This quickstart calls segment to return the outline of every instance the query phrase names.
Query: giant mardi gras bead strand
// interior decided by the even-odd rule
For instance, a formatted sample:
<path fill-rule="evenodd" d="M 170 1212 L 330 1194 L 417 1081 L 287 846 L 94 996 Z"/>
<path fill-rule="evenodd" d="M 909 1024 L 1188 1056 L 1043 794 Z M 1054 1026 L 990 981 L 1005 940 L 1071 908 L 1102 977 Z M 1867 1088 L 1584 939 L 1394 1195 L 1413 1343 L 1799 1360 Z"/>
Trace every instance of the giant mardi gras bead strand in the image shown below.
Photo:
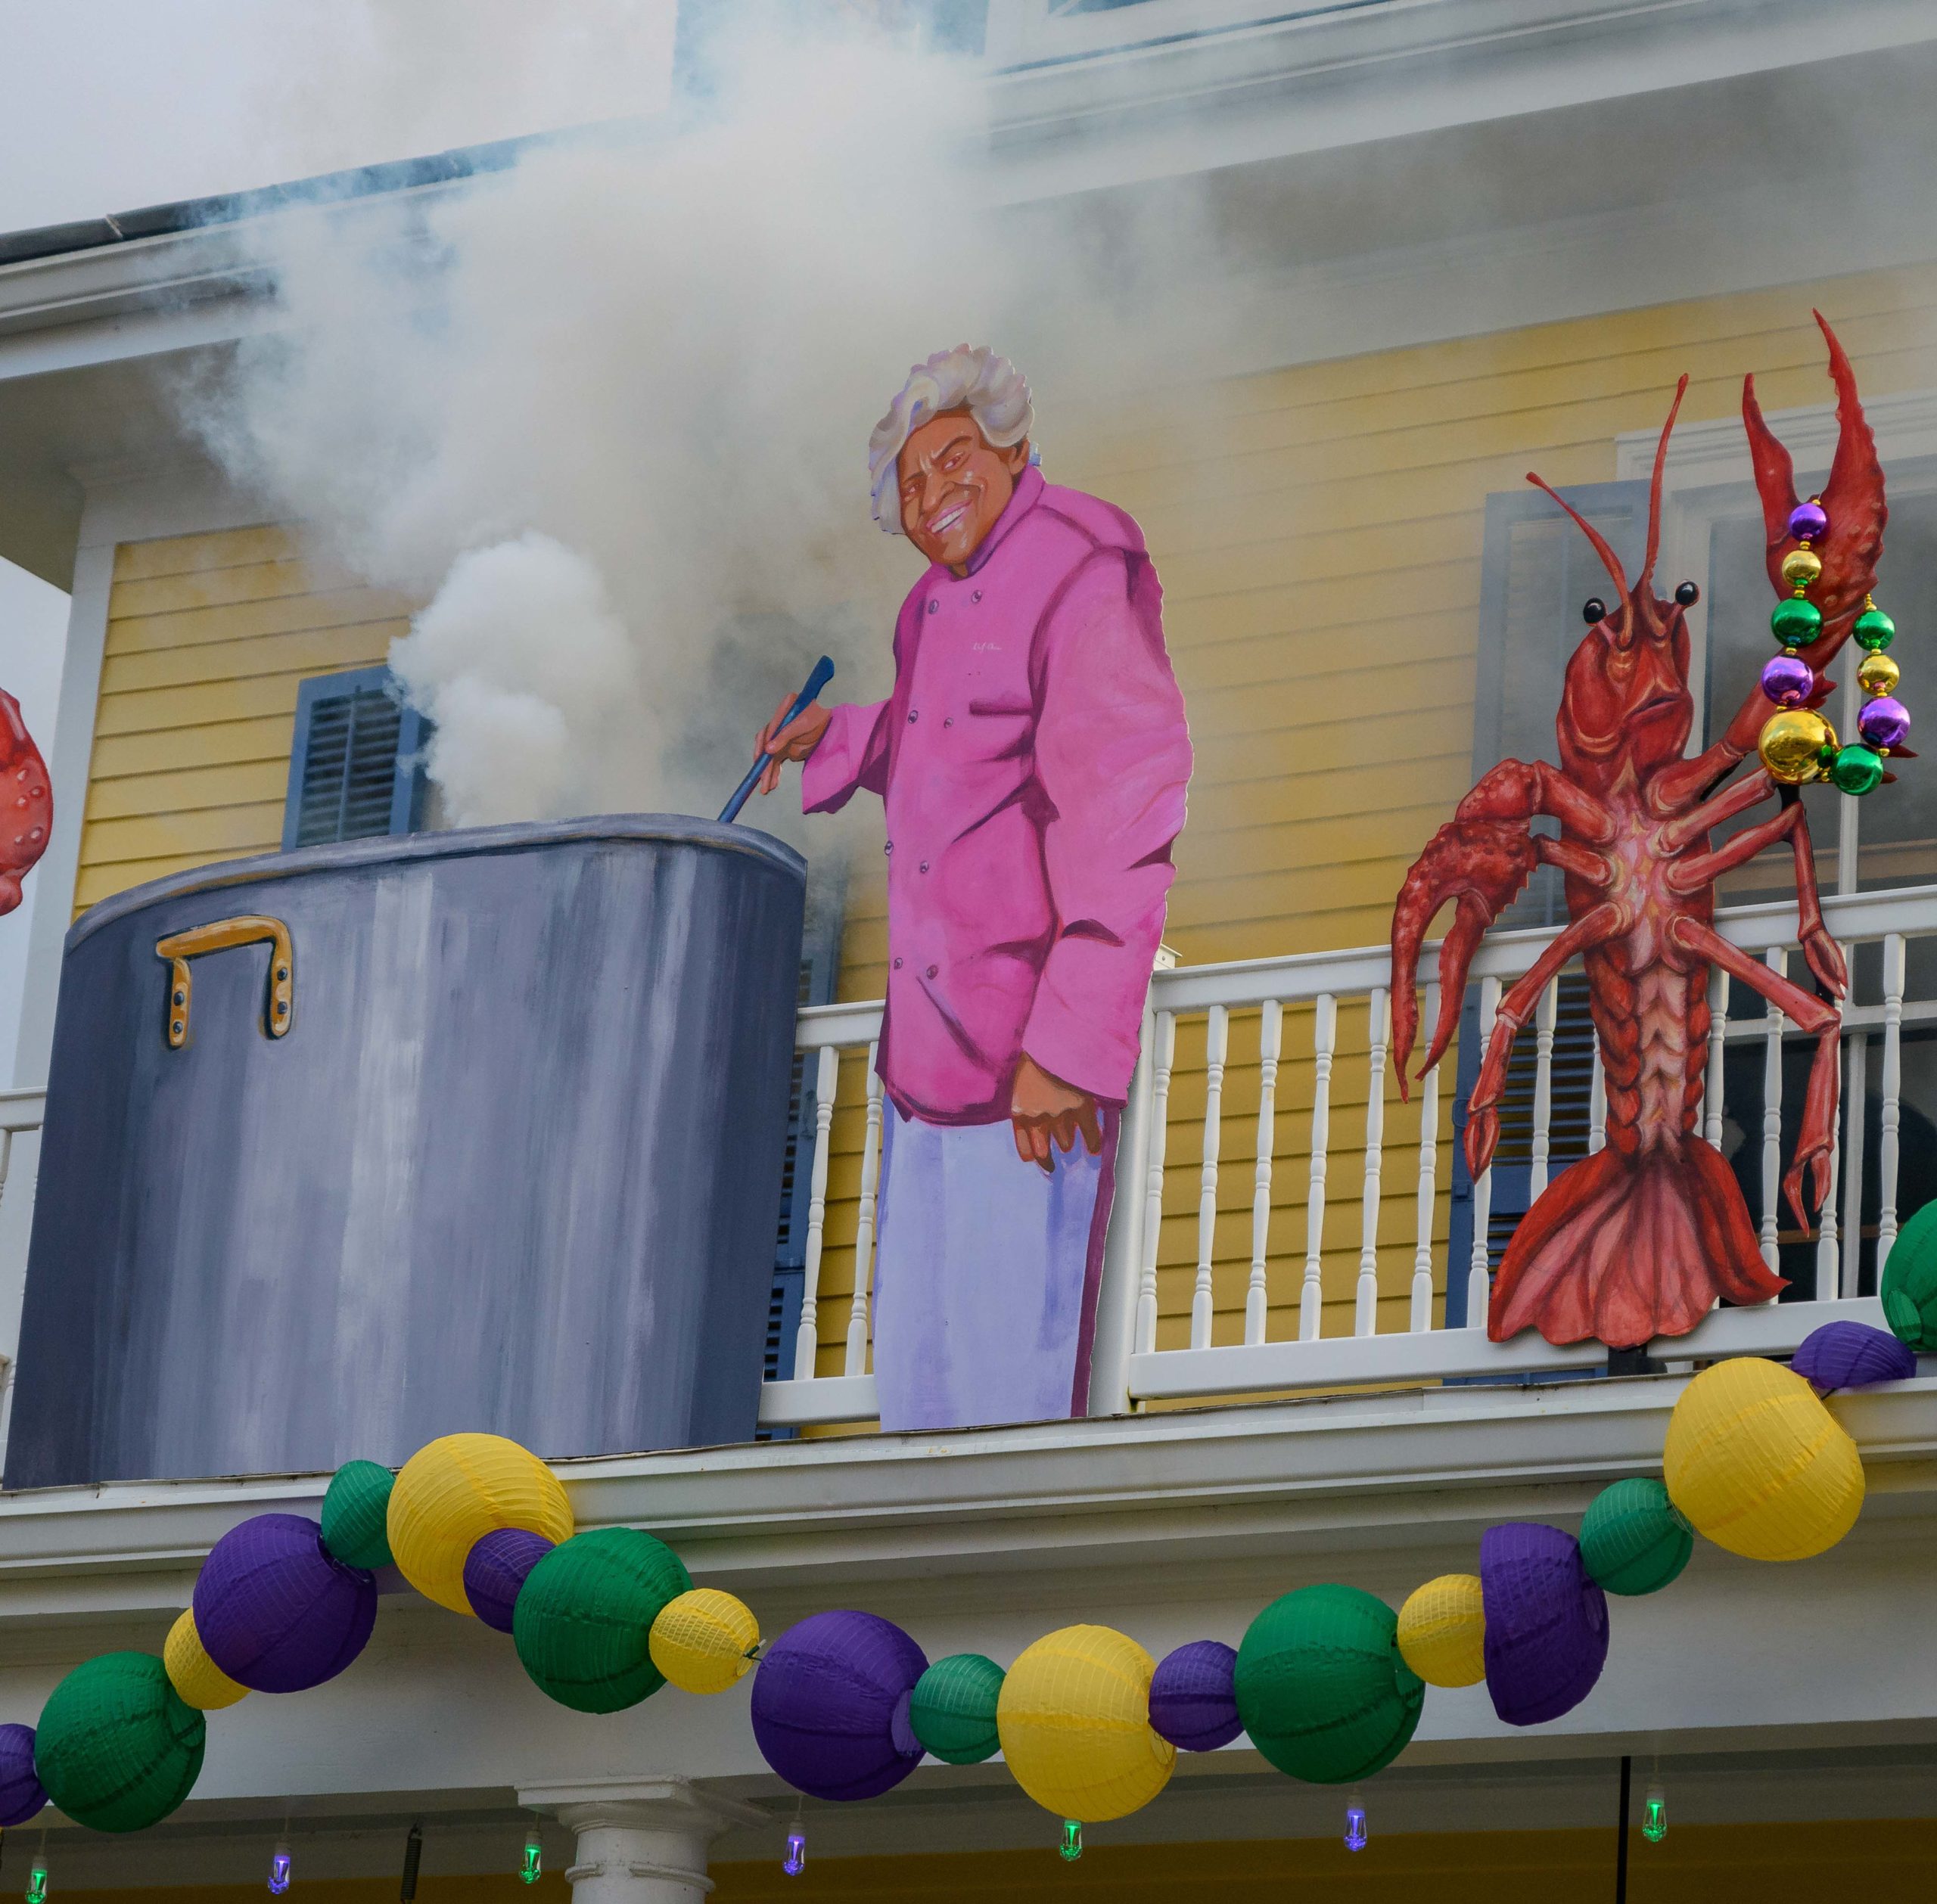
<path fill-rule="evenodd" d="M 900 1782 L 920 1762 L 924 1748 L 909 1725 L 909 1703 L 928 1663 L 916 1641 L 894 1623 L 863 1611 L 834 1610 L 810 1616 L 787 1630 L 770 1646 L 754 1679 L 751 1713 L 756 1741 L 768 1764 L 781 1778 L 810 1797 L 850 1802 L 878 1796 Z"/>
<path fill-rule="evenodd" d="M 201 1768 L 206 1741 L 206 1720 L 175 1694 L 161 1660 L 151 1654 L 124 1651 L 101 1655 L 76 1667 L 62 1680 L 46 1701 L 35 1735 L 35 1769 L 50 1801 L 78 1824 L 102 1832 L 124 1833 L 143 1829 L 172 1813 L 189 1794 Z"/>
<path fill-rule="evenodd" d="M 1834 1546 L 1855 1524 L 1864 1496 L 1864 1475 L 1857 1446 L 1803 1377 L 1764 1359 L 1743 1357 L 1718 1362 L 1696 1375 L 1677 1402 L 1670 1420 L 1664 1453 L 1665 1478 L 1672 1502 L 1700 1533 L 1731 1552 L 1755 1560 L 1780 1561 L 1807 1558 Z"/>
<path fill-rule="evenodd" d="M 1410 1740 L 1422 1708 L 1424 1682 L 1400 1654 L 1396 1614 L 1382 1599 L 1350 1586 L 1316 1584 L 1287 1593 L 1257 1615 L 1242 1638 L 1236 1673 L 1236 1692 L 1245 1731 L 1263 1755 L 1281 1771 L 1314 1783 L 1348 1783 L 1368 1778 L 1390 1763 Z"/>
<path fill-rule="evenodd" d="M 385 1524 L 389 1546 L 404 1577 L 424 1596 L 468 1617 L 474 1614 L 464 1586 L 464 1568 L 472 1548 L 486 1533 L 510 1527 L 536 1533 L 555 1544 L 568 1541 L 574 1531 L 574 1517 L 563 1488 L 543 1461 L 514 1442 L 493 1434 L 466 1433 L 444 1437 L 418 1451 L 400 1471 L 388 1498 Z"/>
<path fill-rule="evenodd" d="M 998 1726 L 1004 1758 L 1015 1781 L 1034 1801 L 1059 1817 L 1093 1824 L 1127 1815 L 1152 1800 L 1167 1784 L 1175 1765 L 1176 1747 L 1152 1729 L 1149 1703 L 1157 1662 L 1134 1639 L 1107 1627 L 1079 1624 L 1058 1630 L 1032 1643 L 1014 1662 L 1003 1681 L 998 1705 Z"/>
<path fill-rule="evenodd" d="M 300 1516 L 267 1513 L 244 1521 L 219 1539 L 204 1563 L 194 1591 L 194 1628 L 211 1662 L 228 1678 L 255 1691 L 297 1692 L 322 1683 L 345 1669 L 360 1653 L 374 1626 L 378 1598 L 372 1575 L 337 1561 L 324 1545 L 319 1524 Z"/>

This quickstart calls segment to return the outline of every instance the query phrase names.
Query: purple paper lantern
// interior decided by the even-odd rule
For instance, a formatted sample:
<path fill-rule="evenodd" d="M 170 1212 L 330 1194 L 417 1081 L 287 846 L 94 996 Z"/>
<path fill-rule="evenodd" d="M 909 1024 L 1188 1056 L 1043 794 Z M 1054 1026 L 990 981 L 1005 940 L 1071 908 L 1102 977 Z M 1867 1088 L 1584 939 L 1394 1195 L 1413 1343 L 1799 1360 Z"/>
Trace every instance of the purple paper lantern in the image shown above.
<path fill-rule="evenodd" d="M 47 1794 L 39 1783 L 34 1763 L 35 1729 L 18 1722 L 0 1725 L 0 1828 L 10 1828 L 28 1822 L 48 1803 Z"/>
<path fill-rule="evenodd" d="M 1891 1332 L 1847 1319 L 1823 1325 L 1811 1332 L 1795 1352 L 1791 1365 L 1795 1372 L 1805 1377 L 1820 1395 L 1883 1381 L 1911 1378 L 1917 1373 L 1915 1352 Z"/>
<path fill-rule="evenodd" d="M 1604 1666 L 1609 1642 L 1606 1595 L 1587 1573 L 1576 1539 L 1559 1529 L 1534 1524 L 1508 1523 L 1488 1528 L 1481 1537 L 1480 1568 L 1485 1625 L 1484 1651 L 1486 1682 L 1497 1716 L 1506 1724 L 1528 1726 L 1556 1719 L 1580 1703 L 1592 1689 Z"/>
<path fill-rule="evenodd" d="M 920 1762 L 924 1753 L 907 1720 L 910 1695 L 928 1663 L 913 1638 L 885 1619 L 859 1611 L 832 1610 L 812 1616 L 789 1629 L 770 1645 L 754 1676 L 751 1715 L 756 1741 L 770 1768 L 797 1790 L 819 1800 L 846 1801 L 874 1798 L 898 1784 Z"/>
<path fill-rule="evenodd" d="M 1233 1686 L 1237 1652 L 1225 1643 L 1208 1640 L 1188 1643 L 1168 1654 L 1156 1668 L 1149 1694 L 1149 1724 L 1160 1736 L 1184 1750 L 1214 1751 L 1236 1737 L 1242 1729 Z"/>
<path fill-rule="evenodd" d="M 305 1690 L 334 1677 L 354 1660 L 371 1636 L 378 1596 L 372 1573 L 337 1561 L 323 1545 L 319 1523 L 297 1515 L 267 1513 L 244 1522 L 215 1544 L 194 1589 L 195 1629 L 210 1658 L 232 1679 L 253 1691 L 276 1694 Z"/>
<path fill-rule="evenodd" d="M 474 1611 L 483 1623 L 502 1632 L 511 1633 L 516 1598 L 530 1572 L 555 1544 L 541 1535 L 521 1528 L 504 1527 L 488 1531 L 470 1548 L 463 1571 L 464 1590 Z"/>

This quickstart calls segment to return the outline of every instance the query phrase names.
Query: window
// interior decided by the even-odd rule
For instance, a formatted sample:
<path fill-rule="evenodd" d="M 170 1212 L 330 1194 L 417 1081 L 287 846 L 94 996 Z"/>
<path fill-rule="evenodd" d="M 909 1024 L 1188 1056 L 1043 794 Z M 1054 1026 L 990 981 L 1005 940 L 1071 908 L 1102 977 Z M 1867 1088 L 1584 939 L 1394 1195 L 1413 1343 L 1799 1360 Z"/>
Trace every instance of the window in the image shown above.
<path fill-rule="evenodd" d="M 387 669 L 379 667 L 330 674 L 305 680 L 299 691 L 281 845 L 284 851 L 312 845 L 421 831 L 427 789 L 422 754 L 431 731 L 428 722 L 404 701 L 400 688 Z"/>

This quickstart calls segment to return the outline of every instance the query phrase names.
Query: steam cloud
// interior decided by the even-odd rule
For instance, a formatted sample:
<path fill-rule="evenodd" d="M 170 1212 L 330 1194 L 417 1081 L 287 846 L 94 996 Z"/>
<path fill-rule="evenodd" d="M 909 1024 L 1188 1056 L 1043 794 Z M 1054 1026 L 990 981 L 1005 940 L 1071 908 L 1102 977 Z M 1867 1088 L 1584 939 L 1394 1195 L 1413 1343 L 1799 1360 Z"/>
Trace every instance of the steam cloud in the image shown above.
<path fill-rule="evenodd" d="M 231 467 L 269 492 L 372 581 L 428 600 L 393 664 L 437 728 L 428 764 L 449 823 L 477 824 L 595 811 L 715 804 L 749 755 L 751 733 L 822 646 L 835 654 L 847 697 L 886 691 L 888 617 L 915 572 L 906 545 L 881 536 L 867 517 L 866 434 L 911 362 L 961 338 L 996 341 L 1021 288 L 1016 257 L 983 210 L 975 166 L 973 78 L 959 65 L 874 38 L 784 42 L 764 32 L 725 64 L 733 86 L 695 122 L 671 115 L 535 146 L 513 169 L 454 193 L 404 194 L 308 209 L 269 226 L 284 324 L 243 349 L 225 385 L 195 393 L 204 432 Z"/>

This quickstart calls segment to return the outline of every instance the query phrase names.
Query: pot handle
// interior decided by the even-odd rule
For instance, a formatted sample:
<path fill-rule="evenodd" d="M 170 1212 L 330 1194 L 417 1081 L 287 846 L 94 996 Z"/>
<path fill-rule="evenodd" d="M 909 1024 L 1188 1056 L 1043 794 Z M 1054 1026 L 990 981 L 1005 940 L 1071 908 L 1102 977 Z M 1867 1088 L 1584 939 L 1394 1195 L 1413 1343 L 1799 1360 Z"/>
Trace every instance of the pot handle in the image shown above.
<path fill-rule="evenodd" d="M 170 1048 L 180 1049 L 187 1042 L 193 985 L 188 961 L 195 956 L 264 940 L 272 946 L 263 1030 L 272 1039 L 285 1036 L 293 1023 L 294 948 L 289 930 L 282 921 L 265 915 L 238 915 L 163 937 L 156 943 L 155 954 L 171 964 L 166 1037 Z"/>

